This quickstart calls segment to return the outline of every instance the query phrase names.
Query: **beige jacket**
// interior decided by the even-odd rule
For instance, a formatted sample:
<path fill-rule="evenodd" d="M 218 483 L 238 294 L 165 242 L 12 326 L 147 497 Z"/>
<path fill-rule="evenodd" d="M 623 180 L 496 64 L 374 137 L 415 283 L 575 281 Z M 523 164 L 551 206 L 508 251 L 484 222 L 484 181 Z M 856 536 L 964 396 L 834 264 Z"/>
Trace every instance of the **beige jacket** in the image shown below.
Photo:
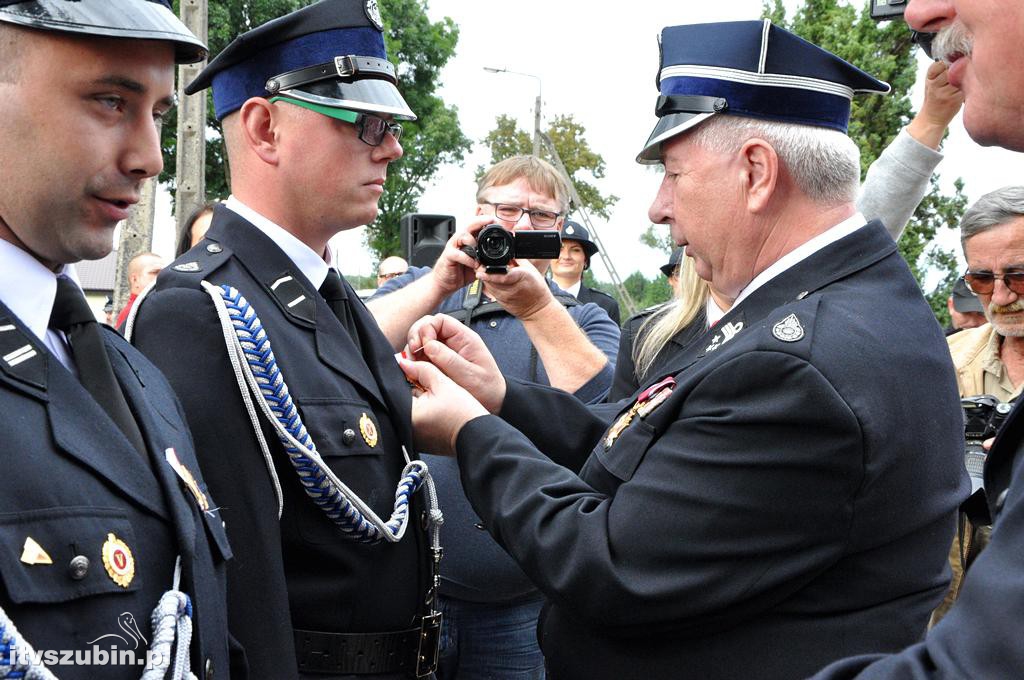
<path fill-rule="evenodd" d="M 1003 401 L 1009 401 L 1019 394 L 1024 384 L 1012 387 L 999 356 L 1001 338 L 989 323 L 979 327 L 964 330 L 949 336 L 947 340 L 954 365 L 956 369 L 960 396 L 974 396 L 989 394 Z"/>

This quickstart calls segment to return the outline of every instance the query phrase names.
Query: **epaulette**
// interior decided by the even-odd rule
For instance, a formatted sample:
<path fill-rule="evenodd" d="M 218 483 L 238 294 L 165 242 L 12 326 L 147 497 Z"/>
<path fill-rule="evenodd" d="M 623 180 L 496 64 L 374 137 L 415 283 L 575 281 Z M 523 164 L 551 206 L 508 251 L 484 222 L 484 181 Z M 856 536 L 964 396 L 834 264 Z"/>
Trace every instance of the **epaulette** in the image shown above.
<path fill-rule="evenodd" d="M 183 285 L 189 287 L 199 287 L 200 282 L 230 259 L 232 253 L 228 248 L 215 241 L 205 239 L 171 263 L 164 271 L 169 273 L 163 275 L 170 285 Z"/>

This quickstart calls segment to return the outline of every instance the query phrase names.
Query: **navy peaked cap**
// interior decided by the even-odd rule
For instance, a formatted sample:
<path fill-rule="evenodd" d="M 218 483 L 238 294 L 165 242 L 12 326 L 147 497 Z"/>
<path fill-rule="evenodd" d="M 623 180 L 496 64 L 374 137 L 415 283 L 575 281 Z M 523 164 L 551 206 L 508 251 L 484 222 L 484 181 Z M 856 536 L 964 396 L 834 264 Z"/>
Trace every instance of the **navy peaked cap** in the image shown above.
<path fill-rule="evenodd" d="M 964 313 L 976 312 L 981 314 L 985 311 L 980 301 L 975 294 L 971 291 L 962 277 L 957 279 L 952 290 L 953 307 L 957 312 Z"/>
<path fill-rule="evenodd" d="M 664 28 L 660 37 L 661 53 L 658 80 L 660 94 L 656 108 L 658 123 L 637 158 L 639 163 L 657 163 L 662 142 L 695 126 L 715 114 L 726 114 L 823 127 L 847 133 L 853 95 L 859 93 L 887 93 L 891 87 L 835 55 L 773 24 L 768 20 L 684 25 Z"/>
<path fill-rule="evenodd" d="M 415 116 L 397 89 L 397 76 L 393 65 L 388 61 L 383 36 L 383 23 L 376 0 L 321 0 L 313 4 L 268 22 L 237 37 L 184 89 L 188 95 L 212 86 L 216 117 L 220 119 L 237 110 L 250 98 L 279 96 L 297 99 L 316 105 L 390 115 L 396 118 L 414 120 Z"/>
<path fill-rule="evenodd" d="M 679 266 L 682 260 L 684 249 L 681 247 L 676 247 L 672 251 L 668 262 L 660 267 L 660 271 L 667 277 L 671 276 Z"/>
<path fill-rule="evenodd" d="M 574 240 L 580 242 L 588 259 L 599 251 L 598 247 L 591 238 L 589 231 L 582 225 L 574 221 L 566 220 L 562 228 L 562 240 Z"/>

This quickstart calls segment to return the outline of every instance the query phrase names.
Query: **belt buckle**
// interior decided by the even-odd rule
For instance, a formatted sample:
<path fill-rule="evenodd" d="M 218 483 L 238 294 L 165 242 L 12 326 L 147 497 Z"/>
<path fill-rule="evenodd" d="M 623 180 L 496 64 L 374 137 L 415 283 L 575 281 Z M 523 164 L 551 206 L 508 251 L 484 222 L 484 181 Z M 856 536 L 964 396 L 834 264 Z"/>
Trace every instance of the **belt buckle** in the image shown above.
<path fill-rule="evenodd" d="M 427 616 L 422 617 L 419 635 L 419 643 L 417 653 L 415 674 L 417 678 L 428 677 L 435 672 L 438 664 L 440 633 L 442 618 L 441 613 L 435 612 Z"/>

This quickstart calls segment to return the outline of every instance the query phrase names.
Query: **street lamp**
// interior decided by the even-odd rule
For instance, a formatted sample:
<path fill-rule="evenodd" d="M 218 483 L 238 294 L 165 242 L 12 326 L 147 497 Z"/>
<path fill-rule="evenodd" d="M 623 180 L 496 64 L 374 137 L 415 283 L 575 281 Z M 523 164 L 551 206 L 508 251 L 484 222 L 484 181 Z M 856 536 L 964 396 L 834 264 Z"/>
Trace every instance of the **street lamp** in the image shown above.
<path fill-rule="evenodd" d="M 493 73 L 504 73 L 528 77 L 536 79 L 538 86 L 538 93 L 535 101 L 534 114 L 533 156 L 540 158 L 541 126 L 540 128 L 541 113 L 542 89 L 542 82 L 540 77 L 532 74 L 514 71 L 504 68 L 485 67 L 484 70 Z"/>

